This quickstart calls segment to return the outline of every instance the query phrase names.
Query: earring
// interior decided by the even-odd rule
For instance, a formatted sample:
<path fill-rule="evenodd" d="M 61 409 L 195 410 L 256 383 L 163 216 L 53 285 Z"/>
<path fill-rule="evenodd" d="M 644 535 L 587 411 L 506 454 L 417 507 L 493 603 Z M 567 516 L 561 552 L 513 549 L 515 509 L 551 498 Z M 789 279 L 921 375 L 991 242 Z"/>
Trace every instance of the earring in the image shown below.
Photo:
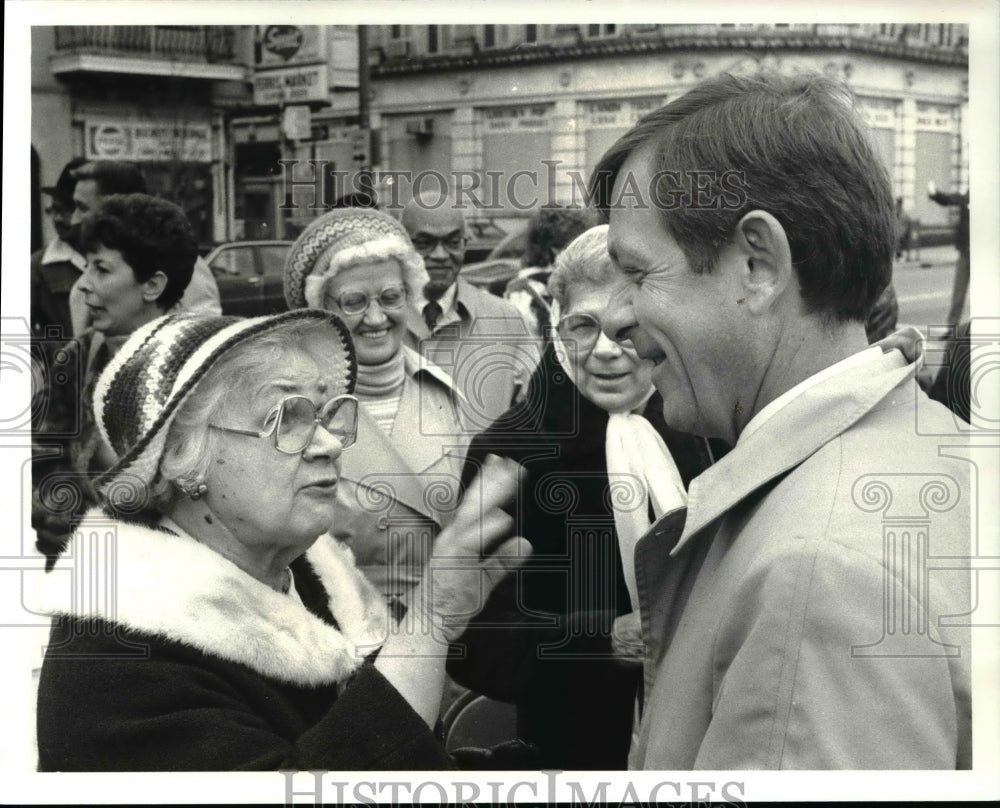
<path fill-rule="evenodd" d="M 754 269 L 754 264 L 753 259 L 748 259 L 748 267 L 752 272 Z"/>
<path fill-rule="evenodd" d="M 194 480 L 192 484 L 188 485 L 180 485 L 181 490 L 192 500 L 199 500 L 207 493 L 208 487 L 202 478 L 199 477 Z"/>

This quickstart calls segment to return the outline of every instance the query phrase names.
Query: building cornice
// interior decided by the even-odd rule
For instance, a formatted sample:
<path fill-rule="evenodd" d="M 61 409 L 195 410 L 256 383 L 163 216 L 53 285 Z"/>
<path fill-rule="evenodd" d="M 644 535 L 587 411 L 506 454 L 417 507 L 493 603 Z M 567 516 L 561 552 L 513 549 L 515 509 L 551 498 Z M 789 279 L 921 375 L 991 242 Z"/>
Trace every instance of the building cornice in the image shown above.
<path fill-rule="evenodd" d="M 891 40 L 843 35 L 804 36 L 796 35 L 774 37 L 738 35 L 714 36 L 684 34 L 652 38 L 611 38 L 573 43 L 543 43 L 521 44 L 512 48 L 479 50 L 471 54 L 422 55 L 388 59 L 371 69 L 372 78 L 388 78 L 408 75 L 467 70 L 482 70 L 598 58 L 663 54 L 676 51 L 711 50 L 758 52 L 789 51 L 836 51 L 894 57 L 913 62 L 968 68 L 968 55 L 964 51 L 919 46 Z"/>

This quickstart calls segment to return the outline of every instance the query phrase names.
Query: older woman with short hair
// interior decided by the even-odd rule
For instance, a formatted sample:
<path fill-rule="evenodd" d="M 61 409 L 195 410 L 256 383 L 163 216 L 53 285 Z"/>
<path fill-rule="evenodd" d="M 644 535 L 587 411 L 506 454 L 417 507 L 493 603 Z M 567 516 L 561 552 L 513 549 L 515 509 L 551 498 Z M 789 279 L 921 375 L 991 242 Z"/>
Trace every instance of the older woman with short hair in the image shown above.
<path fill-rule="evenodd" d="M 686 484 L 713 461 L 707 441 L 670 430 L 662 419 L 662 399 L 652 390 L 651 367 L 630 348 L 608 340 L 601 331 L 601 316 L 613 292 L 614 275 L 607 249 L 607 225 L 584 231 L 559 254 L 548 286 L 553 297 L 553 337 L 529 385 L 526 402 L 517 405 L 471 442 L 464 478 L 470 481 L 489 452 L 516 459 L 526 470 L 516 513 L 518 532 L 532 544 L 534 556 L 524 569 L 504 580 L 459 642 L 465 652 L 449 661 L 449 673 L 460 683 L 476 691 L 518 705 L 518 734 L 538 747 L 535 766 L 569 769 L 625 769 L 641 655 L 632 551 L 653 518 L 684 505 Z"/>
<path fill-rule="evenodd" d="M 433 590 L 419 586 L 409 594 L 405 626 L 396 626 L 378 592 L 357 570 L 349 550 L 337 542 L 316 542 L 336 521 L 336 496 L 344 453 L 351 451 L 357 434 L 356 360 L 348 329 L 332 313 L 307 310 L 251 320 L 174 315 L 155 320 L 136 331 L 105 369 L 95 389 L 94 407 L 100 431 L 120 459 L 99 481 L 105 505 L 91 510 L 35 597 L 35 609 L 56 616 L 41 673 L 38 700 L 39 769 L 46 771 L 353 769 L 437 769 L 451 764 L 431 731 L 438 715 L 444 679 L 441 643 L 454 638 L 479 606 L 480 593 L 525 549 L 509 536 L 510 520 L 498 508 L 515 485 L 508 470 L 492 466 L 477 491 L 438 539 L 437 553 L 463 557 L 463 570 L 451 563 Z"/>

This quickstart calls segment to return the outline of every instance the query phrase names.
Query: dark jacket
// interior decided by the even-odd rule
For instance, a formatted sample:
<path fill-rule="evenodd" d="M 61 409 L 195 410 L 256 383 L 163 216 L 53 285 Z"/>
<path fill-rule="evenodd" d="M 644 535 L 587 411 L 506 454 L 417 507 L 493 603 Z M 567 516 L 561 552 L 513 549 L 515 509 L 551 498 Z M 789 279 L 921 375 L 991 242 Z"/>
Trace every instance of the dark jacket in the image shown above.
<path fill-rule="evenodd" d="M 275 592 L 188 536 L 107 519 L 91 510 L 67 552 L 45 582 L 36 608 L 57 615 L 40 677 L 37 712 L 39 767 L 41 771 L 198 771 L 304 769 L 337 770 L 448 769 L 451 762 L 427 725 L 368 660 L 385 635 L 385 608 L 376 590 L 361 577 L 345 547 L 320 541 L 292 566 L 297 597 Z M 61 605 L 72 583 L 80 584 L 80 563 L 93 559 L 97 576 L 113 560 L 115 597 L 104 603 L 99 596 L 80 598 L 70 613 Z M 113 557 L 98 558 L 108 547 L 102 539 L 114 531 Z M 82 545 L 90 534 L 98 541 Z"/>
<path fill-rule="evenodd" d="M 73 334 L 69 303 L 69 294 L 74 284 L 81 277 L 81 270 L 68 260 L 61 260 L 48 263 L 42 263 L 46 250 L 39 250 L 30 256 L 31 331 L 34 338 L 61 341 L 70 338 Z"/>
<path fill-rule="evenodd" d="M 102 333 L 89 329 L 77 337 L 53 346 L 35 346 L 44 348 L 44 358 L 38 360 L 43 382 L 33 406 L 32 525 L 37 533 L 37 547 L 53 561 L 77 523 L 86 511 L 99 502 L 93 479 L 113 462 L 111 451 L 101 438 L 94 416 L 92 396 L 97 379 L 114 351 Z M 110 342 L 118 346 L 124 338 L 111 338 Z"/>
<path fill-rule="evenodd" d="M 541 765 L 569 769 L 625 769 L 639 669 L 624 666 L 611 658 L 611 631 L 614 618 L 631 611 L 609 499 L 605 446 L 608 413 L 580 395 L 555 358 L 550 344 L 530 382 L 527 400 L 513 408 L 472 441 L 462 482 L 468 484 L 489 452 L 515 459 L 527 470 L 516 510 L 517 532 L 531 543 L 535 554 L 522 571 L 504 578 L 452 652 L 465 656 L 449 661 L 449 673 L 463 686 L 519 705 L 519 735 L 541 747 Z M 662 399 L 655 393 L 645 409 L 645 416 L 664 439 L 686 484 L 713 461 L 707 442 L 669 429 L 662 419 Z"/>

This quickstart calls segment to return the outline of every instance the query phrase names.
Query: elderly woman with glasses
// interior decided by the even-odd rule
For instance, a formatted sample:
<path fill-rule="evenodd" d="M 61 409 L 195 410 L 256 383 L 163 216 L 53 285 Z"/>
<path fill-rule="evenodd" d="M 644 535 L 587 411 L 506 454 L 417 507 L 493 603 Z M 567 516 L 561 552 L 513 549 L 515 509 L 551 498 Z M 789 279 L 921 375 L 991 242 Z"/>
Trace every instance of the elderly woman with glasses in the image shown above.
<path fill-rule="evenodd" d="M 471 479 L 489 452 L 520 461 L 526 471 L 517 507 L 518 532 L 533 545 L 533 558 L 524 569 L 504 580 L 458 643 L 464 651 L 449 662 L 449 672 L 459 683 L 488 696 L 518 705 L 518 735 L 538 747 L 536 766 L 569 769 L 625 769 L 641 661 L 632 550 L 653 519 L 685 503 L 686 484 L 712 462 L 712 450 L 704 440 L 670 430 L 662 420 L 662 402 L 651 383 L 651 367 L 628 346 L 609 341 L 601 332 L 601 315 L 612 295 L 613 270 L 607 252 L 607 225 L 588 229 L 559 254 L 548 286 L 553 298 L 554 337 L 530 383 L 527 398 L 471 442 L 464 478 Z"/>
<path fill-rule="evenodd" d="M 390 601 L 400 598 L 419 581 L 436 534 L 452 519 L 467 442 L 458 417 L 460 396 L 449 375 L 404 344 L 408 304 L 429 281 L 423 262 L 399 221 L 374 209 L 347 208 L 334 210 L 313 221 L 298 238 L 286 259 L 285 292 L 290 310 L 309 306 L 335 312 L 349 327 L 356 347 L 358 365 L 356 395 L 360 402 L 358 451 L 345 457 L 338 494 L 340 507 L 332 535 L 352 548 L 359 566 Z"/>
<path fill-rule="evenodd" d="M 398 625 L 377 591 L 357 570 L 349 550 L 337 543 L 316 541 L 334 523 L 342 463 L 356 447 L 359 407 L 353 392 L 357 364 L 348 330 L 332 313 L 309 310 L 250 320 L 172 315 L 154 321 L 137 330 L 101 375 L 93 398 L 98 425 L 119 459 L 100 481 L 105 505 L 88 513 L 67 550 L 41 584 L 34 607 L 56 617 L 40 678 L 37 713 L 39 768 L 45 771 L 357 769 L 439 769 L 451 764 L 433 734 L 444 683 L 443 643 L 455 638 L 511 557 L 524 550 L 518 540 L 507 540 L 510 519 L 496 507 L 515 490 L 514 477 L 495 463 L 437 543 L 437 554 L 462 556 L 462 569 L 447 563 L 433 590 L 418 586 L 409 594 L 404 624 Z"/>

